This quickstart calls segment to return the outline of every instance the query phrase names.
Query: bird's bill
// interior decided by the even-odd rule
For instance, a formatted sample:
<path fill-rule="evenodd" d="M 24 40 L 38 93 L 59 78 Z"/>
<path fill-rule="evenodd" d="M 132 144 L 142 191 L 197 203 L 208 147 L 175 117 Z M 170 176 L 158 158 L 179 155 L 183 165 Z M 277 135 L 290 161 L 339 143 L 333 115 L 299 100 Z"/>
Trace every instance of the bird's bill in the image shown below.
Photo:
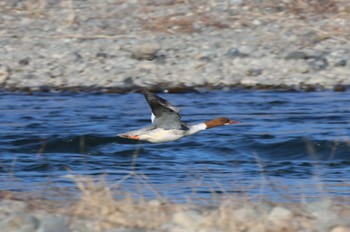
<path fill-rule="evenodd" d="M 229 121 L 229 122 L 224 125 L 238 124 L 241 123 L 240 121 L 232 120 Z"/>

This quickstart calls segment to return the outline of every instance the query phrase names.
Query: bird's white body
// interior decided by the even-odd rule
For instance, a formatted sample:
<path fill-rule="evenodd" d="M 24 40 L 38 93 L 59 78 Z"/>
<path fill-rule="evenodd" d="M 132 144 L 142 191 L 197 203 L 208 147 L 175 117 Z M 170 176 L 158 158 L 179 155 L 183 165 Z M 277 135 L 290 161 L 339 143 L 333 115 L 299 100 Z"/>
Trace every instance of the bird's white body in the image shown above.
<path fill-rule="evenodd" d="M 122 134 L 118 134 L 119 137 L 123 137 L 138 136 L 140 141 L 141 140 L 153 143 L 160 143 L 174 141 L 186 136 L 192 135 L 206 129 L 207 127 L 205 123 L 200 123 L 195 125 L 189 126 L 189 130 L 177 129 L 168 129 L 149 127 L 144 128 L 137 130 L 132 131 Z"/>
<path fill-rule="evenodd" d="M 218 118 L 194 125 L 188 125 L 180 120 L 181 117 L 179 113 L 180 109 L 176 108 L 163 98 L 157 96 L 146 90 L 145 89 L 144 94 L 146 99 L 151 108 L 152 112 L 151 118 L 152 126 L 147 127 L 140 129 L 116 135 L 117 136 L 130 139 L 139 140 L 145 141 L 153 143 L 160 143 L 165 142 L 174 141 L 186 136 L 192 135 L 204 130 L 218 126 L 228 125 L 238 123 L 235 121 L 230 120 L 227 118 Z"/>

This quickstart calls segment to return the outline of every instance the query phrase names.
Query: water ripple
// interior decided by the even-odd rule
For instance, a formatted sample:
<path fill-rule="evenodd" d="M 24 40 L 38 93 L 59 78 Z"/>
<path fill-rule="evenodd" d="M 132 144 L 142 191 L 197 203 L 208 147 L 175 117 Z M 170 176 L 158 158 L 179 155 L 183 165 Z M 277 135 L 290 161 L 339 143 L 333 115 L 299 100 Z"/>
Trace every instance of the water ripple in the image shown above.
<path fill-rule="evenodd" d="M 335 196 L 344 195 L 344 187 L 335 187 L 333 183 L 341 184 L 350 180 L 350 147 L 350 100 L 349 93 L 322 92 L 306 93 L 262 91 L 223 91 L 198 94 L 191 93 L 162 95 L 169 101 L 182 108 L 182 119 L 187 122 L 201 122 L 211 118 L 224 116 L 244 122 L 240 124 L 212 129 L 181 140 L 163 144 L 153 144 L 117 138 L 116 134 L 141 127 L 149 124 L 150 111 L 143 97 L 139 94 L 117 95 L 67 94 L 63 95 L 51 94 L 26 95 L 22 94 L 1 94 L 0 103 L 0 128 L 1 132 L 0 156 L 1 190 L 29 191 L 39 189 L 49 181 L 52 187 L 69 187 L 74 189 L 74 182 L 63 178 L 67 174 L 87 175 L 94 176 L 106 174 L 109 182 L 114 183 L 122 179 L 126 188 L 139 184 L 140 179 L 135 177 L 123 178 L 134 172 L 145 175 L 149 184 L 175 199 L 193 195 L 193 188 L 197 191 L 195 195 L 200 198 L 210 197 L 213 192 L 220 194 L 226 192 L 234 193 L 241 192 L 252 194 L 261 194 L 261 183 L 265 181 L 281 181 L 288 189 L 303 189 L 305 195 L 314 197 L 318 194 L 312 186 L 321 182 L 325 186 L 329 185 L 329 192 Z M 264 191 L 272 198 L 278 198 L 274 189 L 266 185 Z M 19 180 L 23 183 L 15 187 L 14 183 Z M 301 182 L 308 187 L 300 187 Z"/>

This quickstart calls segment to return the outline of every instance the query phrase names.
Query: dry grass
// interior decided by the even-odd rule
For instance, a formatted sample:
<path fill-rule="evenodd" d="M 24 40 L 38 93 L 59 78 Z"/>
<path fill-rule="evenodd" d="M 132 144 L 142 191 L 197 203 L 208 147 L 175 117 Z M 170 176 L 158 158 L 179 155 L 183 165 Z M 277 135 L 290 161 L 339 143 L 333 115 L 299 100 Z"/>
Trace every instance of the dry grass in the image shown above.
<path fill-rule="evenodd" d="M 200 206 L 193 204 L 176 204 L 169 201 L 156 199 L 152 200 L 146 200 L 142 198 L 135 199 L 128 193 L 121 193 L 117 186 L 109 187 L 102 176 L 99 180 L 85 177 L 69 176 L 76 181 L 77 186 L 81 193 L 81 199 L 77 202 L 59 209 L 56 213 L 67 214 L 72 218 L 86 219 L 94 223 L 96 231 L 104 231 L 113 228 L 127 227 L 128 228 L 142 228 L 148 230 L 158 230 L 171 221 L 175 229 L 179 225 L 184 230 L 205 231 L 209 230 L 234 231 L 288 232 L 304 230 L 312 230 L 317 226 L 316 221 L 314 216 L 309 214 L 301 204 L 292 204 L 281 206 L 290 209 L 291 215 L 288 217 L 275 220 L 269 216 L 270 210 L 274 207 L 282 204 L 267 202 L 253 202 L 246 199 L 235 196 L 227 197 L 214 207 Z M 39 204 L 37 200 L 32 200 L 31 208 L 35 209 L 34 205 L 39 206 L 41 210 L 52 211 L 54 204 L 49 201 L 44 201 Z M 186 212 L 193 210 L 201 213 L 201 218 L 192 218 Z M 115 197 L 115 191 L 118 191 L 118 197 Z"/>
<path fill-rule="evenodd" d="M 88 177 L 74 176 L 67 176 L 74 180 L 81 194 L 81 199 L 64 204 L 48 200 L 44 200 L 32 197 L 27 197 L 9 192 L 0 192 L 1 199 L 8 199 L 20 201 L 26 201 L 29 205 L 29 210 L 34 211 L 39 210 L 57 214 L 62 214 L 70 216 L 72 225 L 76 219 L 86 220 L 92 223 L 96 231 L 104 231 L 113 228 L 141 228 L 152 231 L 157 230 L 163 231 L 164 225 L 172 226 L 172 231 L 215 231 L 219 230 L 225 232 L 237 231 L 238 232 L 250 231 L 273 232 L 294 232 L 303 230 L 310 231 L 314 231 L 318 224 L 317 218 L 306 209 L 306 205 L 299 203 L 276 203 L 264 201 L 252 201 L 247 198 L 234 195 L 227 195 L 218 204 L 212 205 L 200 205 L 189 203 L 184 204 L 174 203 L 163 198 L 159 199 L 147 200 L 143 198 L 134 198 L 131 193 L 123 192 L 119 184 L 113 185 L 108 185 L 103 176 L 97 179 L 93 179 Z M 285 208 L 290 211 L 290 215 L 283 217 L 271 217 L 271 211 L 277 206 Z M 349 207 L 345 205 L 341 206 L 335 203 L 332 208 L 339 211 L 339 218 L 347 217 L 350 211 Z M 202 216 L 193 218 L 188 212 L 197 212 Z"/>
<path fill-rule="evenodd" d="M 168 208 L 169 206 L 158 201 L 147 201 L 140 199 L 136 201 L 128 194 L 123 195 L 122 199 L 117 200 L 109 187 L 108 187 L 103 179 L 96 182 L 89 178 L 81 177 L 75 177 L 78 187 L 82 195 L 80 201 L 73 206 L 72 216 L 76 216 L 86 218 L 96 218 L 101 229 L 105 229 L 113 227 L 140 227 L 150 229 L 159 228 L 165 221 L 169 220 Z"/>

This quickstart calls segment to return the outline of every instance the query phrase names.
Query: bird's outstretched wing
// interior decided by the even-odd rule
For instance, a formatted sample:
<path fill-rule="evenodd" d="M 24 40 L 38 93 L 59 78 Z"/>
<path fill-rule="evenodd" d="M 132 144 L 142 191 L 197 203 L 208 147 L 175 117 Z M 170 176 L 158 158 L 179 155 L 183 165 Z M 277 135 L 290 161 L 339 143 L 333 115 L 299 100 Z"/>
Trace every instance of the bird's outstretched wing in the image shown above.
<path fill-rule="evenodd" d="M 182 129 L 184 125 L 180 120 L 181 117 L 179 113 L 180 109 L 172 105 L 166 100 L 154 94 L 147 90 L 143 90 L 143 92 L 144 96 L 150 107 L 154 116 L 154 119 L 152 120 L 153 126 L 154 124 L 157 128 L 170 129 Z"/>

